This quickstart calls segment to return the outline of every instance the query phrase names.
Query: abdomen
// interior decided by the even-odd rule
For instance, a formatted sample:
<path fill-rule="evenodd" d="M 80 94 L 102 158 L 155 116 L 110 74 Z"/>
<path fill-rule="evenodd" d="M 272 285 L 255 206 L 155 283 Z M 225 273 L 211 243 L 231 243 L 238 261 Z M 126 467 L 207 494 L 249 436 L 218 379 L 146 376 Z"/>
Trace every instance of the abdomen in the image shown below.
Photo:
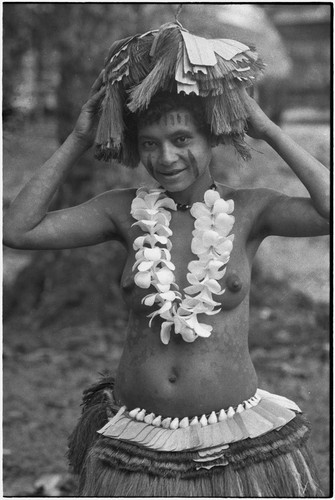
<path fill-rule="evenodd" d="M 234 311 L 217 315 L 212 336 L 206 339 L 198 338 L 192 343 L 185 343 L 179 335 L 173 334 L 170 343 L 166 345 L 162 344 L 159 337 L 159 328 L 148 329 L 148 321 L 146 317 L 142 319 L 137 316 L 131 316 L 128 337 L 116 378 L 115 391 L 116 398 L 130 410 L 137 407 L 143 408 L 157 415 L 179 417 L 200 415 L 237 405 L 254 394 L 257 387 L 257 377 L 249 355 L 247 343 L 247 332 L 241 319 L 237 320 Z"/>

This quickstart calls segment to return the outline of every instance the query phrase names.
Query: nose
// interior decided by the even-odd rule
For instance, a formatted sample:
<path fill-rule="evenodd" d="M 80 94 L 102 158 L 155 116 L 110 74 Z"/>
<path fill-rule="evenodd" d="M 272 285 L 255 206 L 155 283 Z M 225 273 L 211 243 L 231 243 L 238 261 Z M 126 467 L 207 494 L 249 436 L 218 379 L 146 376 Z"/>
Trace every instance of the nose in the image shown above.
<path fill-rule="evenodd" d="M 161 146 L 160 159 L 160 161 L 161 165 L 165 166 L 169 166 L 173 164 L 177 159 L 175 148 L 172 144 L 168 143 L 166 143 Z"/>

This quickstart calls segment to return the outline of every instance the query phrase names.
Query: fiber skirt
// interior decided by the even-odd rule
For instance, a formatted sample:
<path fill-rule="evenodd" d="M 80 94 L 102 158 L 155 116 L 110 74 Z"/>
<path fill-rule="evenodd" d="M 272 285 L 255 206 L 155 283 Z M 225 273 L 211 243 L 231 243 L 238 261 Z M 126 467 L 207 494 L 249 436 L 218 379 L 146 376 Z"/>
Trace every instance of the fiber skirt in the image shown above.
<path fill-rule="evenodd" d="M 309 432 L 309 425 L 305 417 L 300 413 L 295 413 L 294 418 L 284 425 L 253 438 L 246 438 L 211 448 L 193 449 L 185 451 L 163 451 L 146 447 L 132 441 L 101 434 L 104 428 L 108 427 L 110 421 L 112 430 L 117 428 L 123 418 L 114 401 L 112 391 L 114 381 L 110 378 L 106 378 L 99 383 L 84 392 L 82 415 L 69 441 L 69 459 L 73 472 L 79 475 L 78 495 L 96 497 L 115 497 L 140 496 L 159 497 L 170 496 L 191 497 L 316 497 L 322 494 L 319 488 L 316 472 L 307 443 Z M 135 421 L 134 425 L 141 425 Z"/>

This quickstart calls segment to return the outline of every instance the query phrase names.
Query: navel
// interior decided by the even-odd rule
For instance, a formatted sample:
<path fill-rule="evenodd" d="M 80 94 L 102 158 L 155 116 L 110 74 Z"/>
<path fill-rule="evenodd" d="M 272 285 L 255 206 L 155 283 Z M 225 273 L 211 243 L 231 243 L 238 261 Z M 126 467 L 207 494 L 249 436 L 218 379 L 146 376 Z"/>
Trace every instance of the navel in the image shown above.
<path fill-rule="evenodd" d="M 240 291 L 242 287 L 242 282 L 240 278 L 237 274 L 237 273 L 232 272 L 227 278 L 226 283 L 227 287 L 231 292 L 235 293 Z"/>

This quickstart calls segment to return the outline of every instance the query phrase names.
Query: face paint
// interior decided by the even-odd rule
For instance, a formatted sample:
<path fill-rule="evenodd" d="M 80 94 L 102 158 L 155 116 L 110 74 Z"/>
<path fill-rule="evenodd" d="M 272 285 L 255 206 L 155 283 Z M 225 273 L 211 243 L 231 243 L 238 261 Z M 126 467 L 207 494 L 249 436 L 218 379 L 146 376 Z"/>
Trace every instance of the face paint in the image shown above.
<path fill-rule="evenodd" d="M 187 153 L 188 153 L 188 157 L 192 171 L 193 174 L 195 178 L 198 178 L 199 176 L 199 170 L 196 159 L 190 150 L 188 150 Z"/>
<path fill-rule="evenodd" d="M 188 188 L 193 182 L 197 181 L 208 168 L 211 155 L 211 147 L 207 136 L 199 130 L 190 111 L 182 109 L 165 112 L 158 121 L 140 126 L 139 133 L 139 148 L 141 159 L 149 175 L 158 182 L 170 192 L 182 191 Z"/>
<path fill-rule="evenodd" d="M 152 162 L 151 154 L 149 154 L 147 158 L 147 164 L 146 166 L 150 175 L 154 178 L 156 179 L 156 178 L 153 165 Z"/>

